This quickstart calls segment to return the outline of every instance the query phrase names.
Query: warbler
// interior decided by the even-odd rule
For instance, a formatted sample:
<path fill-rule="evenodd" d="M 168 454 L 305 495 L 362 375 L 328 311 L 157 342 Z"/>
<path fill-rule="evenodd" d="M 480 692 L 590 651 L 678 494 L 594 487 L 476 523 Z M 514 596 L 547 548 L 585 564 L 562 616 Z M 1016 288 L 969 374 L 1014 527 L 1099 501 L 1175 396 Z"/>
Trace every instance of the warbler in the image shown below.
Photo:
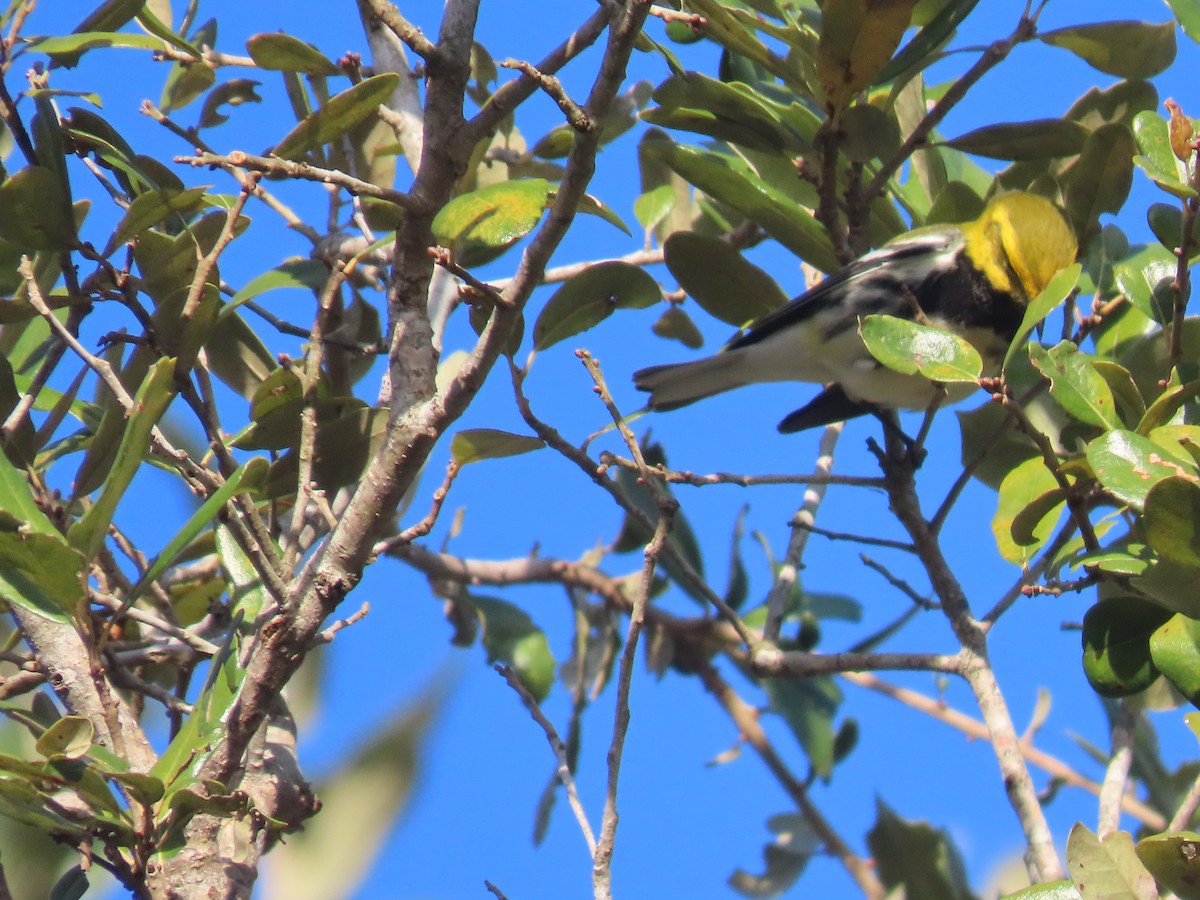
<path fill-rule="evenodd" d="M 784 418 L 778 427 L 783 434 L 840 421 L 875 410 L 928 408 L 938 388 L 919 374 L 901 375 L 877 362 L 867 350 L 857 330 L 860 318 L 875 313 L 916 320 L 959 334 L 975 346 L 985 361 L 985 372 L 994 373 L 1021 323 L 1026 307 L 1059 271 L 1074 262 L 1078 250 L 1075 236 L 1058 208 L 1045 198 L 1020 191 L 995 198 L 975 221 L 955 226 L 935 226 L 910 232 L 853 262 L 778 309 L 749 325 L 713 356 L 695 361 L 644 368 L 634 374 L 635 387 L 650 392 L 649 409 L 661 411 L 675 409 L 713 395 L 753 383 L 781 381 L 815 382 L 827 386 L 813 401 Z M 971 385 L 947 385 L 947 399 L 952 403 L 971 393 Z"/>

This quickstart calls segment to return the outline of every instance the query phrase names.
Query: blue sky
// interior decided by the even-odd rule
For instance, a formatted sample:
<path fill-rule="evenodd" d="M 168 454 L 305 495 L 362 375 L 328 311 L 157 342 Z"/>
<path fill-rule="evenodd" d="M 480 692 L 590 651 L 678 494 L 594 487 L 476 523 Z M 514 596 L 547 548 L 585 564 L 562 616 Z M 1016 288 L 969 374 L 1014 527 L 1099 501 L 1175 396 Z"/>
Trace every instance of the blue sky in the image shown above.
<path fill-rule="evenodd" d="M 355 895 L 362 898 L 485 898 L 485 878 L 515 900 L 590 897 L 590 864 L 582 837 L 562 801 L 543 847 L 530 845 L 534 806 L 554 764 L 544 738 L 501 679 L 485 665 L 481 648 L 452 649 L 449 627 L 423 579 L 392 562 L 372 568 L 344 612 L 370 601 L 371 615 L 339 636 L 326 653 L 327 679 L 318 711 L 302 738 L 301 759 L 315 777 L 441 674 L 454 685 L 423 754 L 421 782 L 403 823 L 389 836 L 378 864 Z M 639 670 L 621 784 L 622 812 L 615 862 L 615 893 L 623 897 L 733 897 L 723 882 L 736 867 L 758 871 L 768 816 L 790 810 L 786 798 L 751 752 L 716 768 L 705 765 L 736 742 L 736 730 L 696 682 L 671 673 L 659 682 Z M 954 834 L 977 887 L 996 864 L 1020 849 L 1020 836 L 990 749 L 885 698 L 845 684 L 843 714 L 859 719 L 859 748 L 813 796 L 848 841 L 862 851 L 878 795 L 905 817 L 927 819 Z M 621 520 L 615 507 L 567 463 L 545 452 L 464 469 L 428 546 L 441 546 L 453 511 L 465 506 L 464 531 L 449 546 L 460 555 L 508 559 L 531 552 L 572 559 L 615 535 Z M 1095 777 L 1099 774 L 1069 735 L 1107 745 L 1102 713 L 1079 669 L 1079 637 L 1059 624 L 1080 620 L 1091 598 L 1069 597 L 1021 602 L 995 633 L 995 661 L 1019 730 L 1029 720 L 1040 686 L 1052 689 L 1055 705 L 1037 743 Z M 750 389 L 637 423 L 664 443 L 676 468 L 755 473 L 810 470 L 817 435 L 779 436 L 774 423 L 810 395 L 807 387 L 777 385 Z M 642 403 L 628 378 L 641 365 L 688 358 L 693 352 L 650 335 L 651 313 L 616 316 L 593 331 L 538 357 L 527 385 L 535 409 L 577 442 L 607 421 L 572 350 L 585 345 L 599 357 L 618 402 L 627 413 Z M 1109 80 L 1063 51 L 1027 45 L 984 79 L 942 128 L 950 136 L 986 123 L 1059 116 L 1086 88 Z M 200 19 L 216 16 L 223 22 L 217 48 L 237 54 L 250 34 L 282 28 L 336 56 L 366 49 L 351 4 L 203 1 Z M 780 556 L 802 488 L 679 490 L 684 511 L 700 534 L 713 585 L 724 585 L 730 531 L 742 504 L 750 504 L 746 530 L 760 530 Z M 157 97 L 165 70 L 127 50 L 91 57 L 116 69 L 87 64 L 58 77 L 57 86 L 100 89 L 106 118 L 130 129 L 131 143 L 147 152 L 184 153 L 187 149 L 135 112 L 143 96 Z M 827 624 L 821 650 L 842 648 L 897 616 L 908 602 L 857 563 L 858 547 L 813 539 L 804 576 L 808 589 L 851 594 L 865 605 L 863 624 Z M 590 1 L 551 4 L 485 3 L 479 37 L 493 56 L 537 59 L 595 7 Z M 950 521 L 948 553 L 984 609 L 1017 575 L 988 544 L 995 495 L 973 487 Z M 242 109 L 207 137 L 218 149 L 262 150 L 290 128 L 281 85 L 267 74 L 260 92 L 267 103 Z M 265 236 L 234 244 L 221 272 L 235 286 L 308 246 L 257 211 Z M 610 690 L 587 714 L 579 780 L 585 806 L 598 824 L 612 716 Z M 632 134 L 603 151 L 592 191 L 635 227 L 635 138 Z M 891 534 L 884 498 L 855 489 L 832 488 L 818 522 L 831 530 Z M 539 587 L 491 593 L 518 602 L 546 629 L 558 658 L 567 656 L 571 612 L 560 589 Z M 583 219 L 552 264 L 621 255 L 641 246 L 599 220 Z M 502 367 L 460 425 L 523 431 Z M 978 45 L 1012 30 L 1023 3 L 985 0 L 963 28 L 954 46 Z M 952 415 L 943 414 L 921 482 L 937 498 L 954 476 L 959 450 Z M 152 550 L 180 508 L 162 500 L 166 482 L 149 479 L 133 527 Z M 1155 83 L 1193 114 L 1196 46 L 1180 34 L 1180 59 Z M 853 896 L 854 889 L 835 861 L 816 859 L 793 896 Z M 939 614 L 921 616 L 889 649 L 953 650 L 952 637 Z M 839 451 L 839 472 L 871 474 L 874 464 L 862 447 L 877 426 L 861 421 L 848 427 Z M 1048 810 L 1060 838 L 1077 818 L 1094 825 L 1096 804 L 1088 795 L 1065 790 Z M 1157 197 L 1141 177 L 1119 222 L 1136 241 L 1148 237 L 1142 210 Z M 1051 0 L 1042 28 L 1094 21 L 1094 5 L 1083 0 Z M 803 284 L 794 257 L 765 249 L 754 256 L 791 293 Z M 556 107 L 539 97 L 518 123 L 531 141 L 558 122 Z M 1196 755 L 1176 712 L 1157 719 L 1174 754 Z M 325 210 L 319 186 L 284 187 L 288 200 L 320 220 Z M 766 563 L 755 542 L 743 543 L 755 601 L 768 587 Z M 781 722 L 768 716 L 766 725 L 795 771 L 804 772 L 803 757 Z M 422 516 L 448 456 L 444 446 L 433 457 L 413 515 Z M 1122 16 L 1163 22 L 1171 15 L 1161 2 L 1122 3 Z M 441 5 L 401 3 L 405 14 L 434 34 Z M 42 3 L 32 32 L 66 30 L 56 13 L 75 5 Z M 667 76 L 660 57 L 637 56 L 631 76 L 657 83 Z M 568 91 L 585 91 L 596 58 L 593 52 L 563 76 Z M 303 323 L 312 303 L 298 294 L 281 296 L 272 308 Z M 569 698 L 557 687 L 545 705 L 550 718 L 564 726 Z M 689 66 L 713 73 L 716 53 L 698 46 L 684 56 Z M 930 695 L 943 690 L 931 675 L 891 678 Z M 970 693 L 954 683 L 943 687 L 947 703 L 970 712 Z M 925 590 L 920 573 L 882 551 L 874 553 Z M 231 187 L 220 173 L 184 172 L 185 181 Z M 503 278 L 517 262 L 511 253 L 479 274 Z M 470 332 L 461 321 L 450 331 L 446 346 L 468 346 Z M 708 322 L 706 352 L 723 342 L 728 328 Z M 639 557 L 611 559 L 612 572 L 634 571 Z M 937 72 L 948 78 L 974 57 L 957 57 Z M 684 614 L 695 608 L 674 594 L 663 601 Z M 298 353 L 298 343 L 281 340 L 275 349 Z M 179 115 L 185 125 L 195 120 L 195 106 Z"/>

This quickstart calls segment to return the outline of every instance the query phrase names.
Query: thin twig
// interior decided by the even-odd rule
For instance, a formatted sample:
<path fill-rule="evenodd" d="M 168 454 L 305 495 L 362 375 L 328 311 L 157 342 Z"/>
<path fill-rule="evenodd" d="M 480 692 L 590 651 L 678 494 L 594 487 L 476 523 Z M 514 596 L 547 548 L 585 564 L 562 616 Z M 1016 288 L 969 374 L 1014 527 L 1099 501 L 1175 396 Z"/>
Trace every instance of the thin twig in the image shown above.
<path fill-rule="evenodd" d="M 617 799 L 619 775 L 630 717 L 629 701 L 638 642 L 645 619 L 645 612 L 653 586 L 655 570 L 669 538 L 678 506 L 668 498 L 659 498 L 659 514 L 653 537 L 646 548 L 641 584 L 630 615 L 625 642 L 618 670 L 616 705 L 612 738 L 608 753 L 608 775 L 605 804 L 599 839 L 594 853 L 593 876 L 594 895 L 599 900 L 611 899 L 611 866 L 618 820 Z"/>
<path fill-rule="evenodd" d="M 336 169 L 328 169 L 276 157 L 263 157 L 236 150 L 224 155 L 205 152 L 196 155 L 174 157 L 175 162 L 195 167 L 213 166 L 225 169 L 238 168 L 265 174 L 340 186 L 354 195 L 372 197 L 385 200 L 411 210 L 424 211 L 422 205 L 409 194 L 376 185 Z"/>
<path fill-rule="evenodd" d="M 595 860 L 597 849 L 597 842 L 580 799 L 567 757 L 566 747 L 560 738 L 553 724 L 545 715 L 537 701 L 524 685 L 514 670 L 509 665 L 495 665 L 495 669 L 518 695 L 534 720 L 543 730 L 554 754 L 558 765 L 557 775 L 565 790 L 569 804 L 575 816 L 588 847 L 590 856 Z"/>
<path fill-rule="evenodd" d="M 319 634 L 315 642 L 323 644 L 332 642 L 337 633 L 351 626 L 364 619 L 370 613 L 370 606 L 369 602 L 364 602 L 358 610 L 347 618 L 342 618 L 337 620 Z"/>
<path fill-rule="evenodd" d="M 854 852 L 845 842 L 812 801 L 803 782 L 793 774 L 775 749 L 760 723 L 758 710 L 743 700 L 712 664 L 708 657 L 695 661 L 696 669 L 706 688 L 726 711 L 746 741 L 756 752 L 775 778 L 791 798 L 830 854 L 839 860 L 869 900 L 882 900 L 888 892 L 877 876 L 871 863 Z"/>
<path fill-rule="evenodd" d="M 498 67 L 518 70 L 537 83 L 538 87 L 553 99 L 565 115 L 568 123 L 575 131 L 588 132 L 595 128 L 596 124 L 577 103 L 568 96 L 560 81 L 556 77 L 544 74 L 528 62 L 510 58 L 497 63 Z"/>
<path fill-rule="evenodd" d="M 985 74 L 1005 59 L 1016 45 L 1029 40 L 1036 35 L 1036 23 L 1027 16 L 1023 16 L 1014 30 L 1007 38 L 993 42 L 974 65 L 962 76 L 953 83 L 889 159 L 882 165 L 873 178 L 862 191 L 863 200 L 868 204 L 881 194 L 894 174 L 899 170 L 918 148 L 923 146 L 933 131 L 951 110 Z"/>
<path fill-rule="evenodd" d="M 653 475 L 669 483 L 696 486 L 704 486 L 718 484 L 727 484 L 745 487 L 764 485 L 818 484 L 882 488 L 886 486 L 884 480 L 880 477 L 839 475 L 825 472 L 795 475 L 768 474 L 764 475 L 751 475 L 721 472 L 708 474 L 697 474 L 690 471 L 669 470 L 660 464 L 651 468 Z M 635 462 L 608 451 L 603 451 L 598 455 L 602 464 L 636 470 L 637 466 Z M 823 532 L 810 528 L 819 533 L 832 536 L 833 532 Z"/>
<path fill-rule="evenodd" d="M 788 598 L 792 595 L 803 561 L 809 535 L 814 526 L 817 512 L 825 496 L 827 483 L 811 482 L 805 491 L 802 505 L 792 520 L 788 548 L 767 598 L 767 617 L 764 629 L 764 640 L 772 642 L 778 639 L 786 611 Z M 824 429 L 819 445 L 817 458 L 814 468 L 819 473 L 827 475 L 832 471 L 835 450 L 843 428 L 842 423 L 833 423 Z"/>
<path fill-rule="evenodd" d="M 1120 828 L 1121 798 L 1126 794 L 1130 770 L 1133 762 L 1134 740 L 1137 718 L 1128 703 L 1118 701 L 1114 704 L 1111 727 L 1111 753 L 1099 795 L 1097 836 L 1103 839 Z"/>
<path fill-rule="evenodd" d="M 883 653 L 867 652 L 815 653 L 800 651 L 786 651 L 763 645 L 755 649 L 751 658 L 754 674 L 763 677 L 805 677 L 852 672 L 891 670 L 934 671 L 955 674 L 962 674 L 963 660 L 960 655 L 944 655 L 913 653 Z"/>
<path fill-rule="evenodd" d="M 943 700 L 928 697 L 918 692 L 889 683 L 870 673 L 844 673 L 842 678 L 857 685 L 887 696 L 950 726 L 971 738 L 986 741 L 992 740 L 987 724 L 946 705 Z M 1026 760 L 1067 785 L 1085 790 L 1098 797 L 1102 788 L 1100 784 L 1082 775 L 1068 764 L 1026 742 L 1020 742 L 1020 751 Z M 1130 794 L 1124 794 L 1121 799 L 1121 807 L 1125 812 L 1155 831 L 1163 831 L 1167 826 L 1165 817 Z"/>

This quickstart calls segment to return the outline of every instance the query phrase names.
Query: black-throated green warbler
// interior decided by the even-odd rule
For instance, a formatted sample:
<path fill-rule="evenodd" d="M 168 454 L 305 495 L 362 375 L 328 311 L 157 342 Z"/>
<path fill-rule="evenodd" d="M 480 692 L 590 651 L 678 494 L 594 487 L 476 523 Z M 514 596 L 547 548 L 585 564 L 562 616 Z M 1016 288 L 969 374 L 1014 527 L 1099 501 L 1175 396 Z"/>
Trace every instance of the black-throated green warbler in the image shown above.
<path fill-rule="evenodd" d="M 977 220 L 963 225 L 916 230 L 857 260 L 777 310 L 749 325 L 714 356 L 690 362 L 645 368 L 634 374 L 635 386 L 650 393 L 649 409 L 671 410 L 727 390 L 758 382 L 801 381 L 828 385 L 815 400 L 784 418 L 778 429 L 786 433 L 838 421 L 878 408 L 925 409 L 935 397 L 935 388 L 922 375 L 904 375 L 884 367 L 869 354 L 857 330 L 860 318 L 874 313 L 917 319 L 959 334 L 975 345 L 992 374 L 1019 327 L 1026 307 L 1059 271 L 1074 262 L 1078 250 L 1074 235 L 1058 208 L 1046 199 L 1029 193 L 1010 193 L 992 201 Z M 947 392 L 951 403 L 970 392 L 970 386 L 954 385 Z"/>

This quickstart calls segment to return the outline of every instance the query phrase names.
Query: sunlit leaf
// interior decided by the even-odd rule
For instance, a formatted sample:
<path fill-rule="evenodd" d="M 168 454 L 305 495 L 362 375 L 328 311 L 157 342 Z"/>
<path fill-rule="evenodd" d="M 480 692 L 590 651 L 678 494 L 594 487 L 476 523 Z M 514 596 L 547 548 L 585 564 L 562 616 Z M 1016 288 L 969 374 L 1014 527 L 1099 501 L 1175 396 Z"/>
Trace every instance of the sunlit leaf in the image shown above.
<path fill-rule="evenodd" d="M 1175 26 L 1173 22 L 1158 24 L 1127 20 L 1080 25 L 1039 33 L 1038 39 L 1045 43 L 1067 49 L 1101 72 L 1125 78 L 1150 78 L 1163 72 L 1174 60 L 1176 52 Z"/>
<path fill-rule="evenodd" d="M 312 75 L 336 75 L 341 71 L 318 50 L 310 44 L 285 33 L 273 32 L 252 35 L 246 42 L 247 52 L 260 68 L 268 70 L 297 72 Z"/>
<path fill-rule="evenodd" d="M 356 125 L 375 113 L 381 103 L 385 102 L 399 83 L 401 76 L 395 73 L 385 73 L 370 77 L 332 98 L 322 107 L 305 118 L 274 147 L 273 154 L 286 159 L 301 159 L 305 153 L 341 137 Z"/>
<path fill-rule="evenodd" d="M 525 179 L 496 183 L 456 198 L 442 208 L 432 223 L 434 237 L 441 244 L 451 249 L 459 263 L 466 267 L 476 266 L 496 258 L 518 240 L 533 230 L 543 215 L 550 186 L 545 179 Z"/>
<path fill-rule="evenodd" d="M 452 458 L 460 465 L 487 459 L 500 458 L 518 455 L 534 451 L 546 446 L 540 438 L 515 434 L 493 429 L 467 429 L 457 433 L 452 440 L 450 450 Z"/>
<path fill-rule="evenodd" d="M 860 333 L 869 352 L 880 362 L 892 370 L 905 374 L 919 373 L 932 381 L 943 383 L 976 383 L 982 373 L 983 364 L 981 356 L 965 339 L 951 332 L 897 317 L 882 315 L 868 315 L 861 320 Z"/>

